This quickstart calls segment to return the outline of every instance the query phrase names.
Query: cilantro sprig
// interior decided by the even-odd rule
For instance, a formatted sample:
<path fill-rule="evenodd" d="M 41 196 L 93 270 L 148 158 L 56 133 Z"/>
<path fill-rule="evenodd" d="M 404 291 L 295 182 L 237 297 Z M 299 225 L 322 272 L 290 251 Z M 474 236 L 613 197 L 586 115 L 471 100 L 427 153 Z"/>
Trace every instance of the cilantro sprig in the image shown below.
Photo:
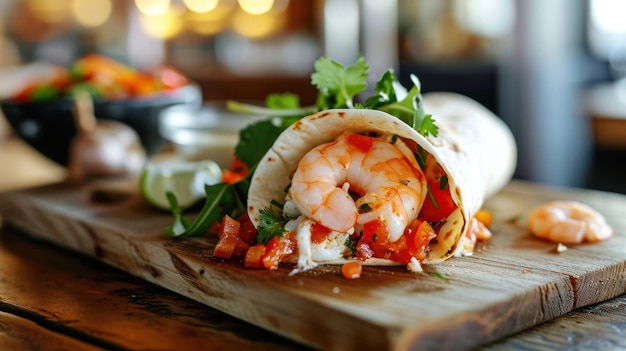
<path fill-rule="evenodd" d="M 285 232 L 284 226 L 286 222 L 280 215 L 273 211 L 271 207 L 259 210 L 259 217 L 260 223 L 257 229 L 258 231 L 257 242 L 267 244 L 273 237 L 277 236 L 281 237 Z"/>
<path fill-rule="evenodd" d="M 345 66 L 327 57 L 322 57 L 314 63 L 315 72 L 311 76 L 311 83 L 319 90 L 314 106 L 301 106 L 298 95 L 287 93 L 270 94 L 266 99 L 265 107 L 233 101 L 227 102 L 227 108 L 235 112 L 267 116 L 269 118 L 253 123 L 239 132 L 240 139 L 234 150 L 235 156 L 247 166 L 249 170 L 246 177 L 234 183 L 221 183 L 205 187 L 206 197 L 205 204 L 196 218 L 192 221 L 184 218 L 173 194 L 169 196 L 175 222 L 168 229 L 169 236 L 176 237 L 201 236 L 205 234 L 211 225 L 227 214 L 235 218 L 246 211 L 246 201 L 251 178 L 255 168 L 280 134 L 292 124 L 306 115 L 332 108 L 365 109 L 374 109 L 386 112 L 400 119 L 425 137 L 438 135 L 438 129 L 432 116 L 423 110 L 420 80 L 411 74 L 412 87 L 408 90 L 400 83 L 392 70 L 387 70 L 375 84 L 375 91 L 373 95 L 357 101 L 358 96 L 366 90 L 369 73 L 369 65 L 363 57 L 359 56 L 354 64 Z M 282 235 L 284 223 L 280 215 L 269 208 L 259 212 L 260 222 L 258 240 L 267 243 L 273 236 Z"/>

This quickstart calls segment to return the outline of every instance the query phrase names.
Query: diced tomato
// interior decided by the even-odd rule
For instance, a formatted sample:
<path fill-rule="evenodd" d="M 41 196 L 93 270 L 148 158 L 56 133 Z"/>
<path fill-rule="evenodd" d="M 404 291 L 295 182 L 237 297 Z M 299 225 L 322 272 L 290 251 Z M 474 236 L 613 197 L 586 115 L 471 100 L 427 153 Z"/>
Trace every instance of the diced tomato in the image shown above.
<path fill-rule="evenodd" d="M 389 241 L 387 231 L 381 220 L 375 220 L 363 225 L 363 234 L 356 246 L 357 258 L 364 260 L 372 257 L 389 259 L 400 262 L 409 263 L 412 257 L 422 260 L 427 256 L 430 241 L 436 237 L 436 233 L 428 222 L 421 220 L 415 219 L 407 228 L 402 236 L 397 240 L 393 242 Z"/>
<path fill-rule="evenodd" d="M 331 231 L 330 229 L 316 222 L 312 225 L 311 230 L 311 241 L 314 243 L 318 244 L 325 240 Z"/>
<path fill-rule="evenodd" d="M 233 256 L 238 257 L 244 257 L 251 246 L 240 238 L 238 238 L 237 242 L 233 251 Z"/>
<path fill-rule="evenodd" d="M 417 219 L 414 219 L 408 228 L 405 235 L 407 239 L 407 247 L 410 255 L 421 261 L 427 257 L 430 241 L 437 236 L 436 232 L 428 222 Z"/>
<path fill-rule="evenodd" d="M 244 266 L 250 268 L 260 268 L 258 269 L 264 268 L 263 259 L 266 249 L 265 245 L 260 243 L 250 247 L 247 251 L 245 255 L 244 262 Z"/>
<path fill-rule="evenodd" d="M 240 180 L 245 177 L 240 174 L 231 170 L 226 169 L 224 170 L 223 171 L 223 181 L 226 183 L 234 183 Z"/>
<path fill-rule="evenodd" d="M 364 224 L 363 229 L 363 235 L 361 239 L 368 242 L 374 242 L 386 240 L 387 236 L 387 230 L 383 222 L 379 218 Z"/>
<path fill-rule="evenodd" d="M 248 171 L 247 165 L 235 157 L 233 164 L 231 168 L 223 171 L 223 181 L 227 183 L 233 183 L 238 181 L 244 178 Z"/>
<path fill-rule="evenodd" d="M 271 270 L 276 270 L 281 262 L 293 253 L 295 249 L 295 242 L 287 233 L 281 237 L 276 236 L 271 239 L 268 243 L 263 257 L 263 264 L 266 269 Z"/>
<path fill-rule="evenodd" d="M 347 279 L 357 279 L 361 276 L 362 270 L 362 265 L 361 261 L 352 261 L 346 263 L 342 265 L 341 270 L 343 277 Z"/>
<path fill-rule="evenodd" d="M 216 257 L 227 258 L 231 258 L 232 256 L 239 257 L 243 257 L 249 249 L 250 245 L 242 240 L 238 237 L 233 235 L 223 235 L 218 241 L 214 249 L 213 254 Z"/>
<path fill-rule="evenodd" d="M 474 218 L 475 218 L 487 227 L 491 226 L 493 222 L 493 217 L 492 213 L 488 210 L 484 209 L 480 209 L 475 215 Z"/>
<path fill-rule="evenodd" d="M 374 252 L 371 247 L 369 242 L 361 241 L 359 241 L 356 246 L 356 250 L 357 254 L 356 255 L 359 260 L 366 260 L 371 258 L 374 257 Z"/>
<path fill-rule="evenodd" d="M 230 235 L 232 236 L 239 237 L 239 232 L 241 225 L 239 222 L 227 215 L 225 215 L 222 219 L 218 234 L 219 237 L 221 238 L 226 235 Z"/>
<path fill-rule="evenodd" d="M 441 189 L 438 181 L 429 182 L 430 191 L 436 203 L 436 207 L 429 194 L 426 198 L 420 213 L 419 217 L 430 222 L 437 222 L 448 217 L 457 207 L 451 196 L 449 186 L 447 186 L 443 189 Z"/>
<path fill-rule="evenodd" d="M 257 231 L 250 219 L 247 213 L 243 213 L 237 220 L 241 225 L 239 231 L 239 236 L 245 243 L 251 244 L 256 241 Z"/>
<path fill-rule="evenodd" d="M 215 247 L 213 252 L 213 256 L 217 257 L 226 258 L 231 258 L 240 239 L 237 236 L 227 235 L 220 238 L 217 243 Z"/>
<path fill-rule="evenodd" d="M 214 221 L 210 226 L 207 231 L 207 234 L 212 235 L 220 235 L 221 223 L 221 221 Z"/>
<path fill-rule="evenodd" d="M 347 138 L 348 143 L 352 144 L 354 146 L 363 152 L 366 152 L 370 150 L 373 145 L 373 138 L 366 136 L 358 134 L 350 134 Z"/>

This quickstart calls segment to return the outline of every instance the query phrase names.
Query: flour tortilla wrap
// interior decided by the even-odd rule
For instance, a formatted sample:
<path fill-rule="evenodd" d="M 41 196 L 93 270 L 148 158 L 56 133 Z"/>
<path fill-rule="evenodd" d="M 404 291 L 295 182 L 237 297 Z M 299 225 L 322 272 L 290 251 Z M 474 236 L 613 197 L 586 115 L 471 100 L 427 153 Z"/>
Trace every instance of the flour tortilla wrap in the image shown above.
<path fill-rule="evenodd" d="M 437 239 L 431 243 L 430 252 L 423 263 L 435 263 L 451 258 L 460 247 L 470 221 L 483 204 L 485 199 L 494 194 L 507 184 L 512 177 L 517 161 L 516 145 L 512 134 L 503 121 L 483 106 L 468 97 L 452 93 L 429 93 L 423 95 L 424 112 L 432 115 L 439 130 L 438 137 L 425 137 L 397 118 L 381 111 L 358 109 L 340 109 L 323 111 L 301 119 L 281 134 L 259 164 L 253 176 L 248 195 L 248 213 L 256 227 L 259 223 L 259 211 L 270 206 L 271 201 L 283 202 L 285 198 L 284 189 L 288 186 L 301 158 L 315 146 L 332 141 L 345 132 L 359 133 L 374 132 L 394 134 L 414 141 L 434 157 L 447 174 L 452 198 L 459 207 L 447 218 L 446 226 L 440 230 Z M 365 264 L 391 264 L 383 259 L 370 259 Z"/>

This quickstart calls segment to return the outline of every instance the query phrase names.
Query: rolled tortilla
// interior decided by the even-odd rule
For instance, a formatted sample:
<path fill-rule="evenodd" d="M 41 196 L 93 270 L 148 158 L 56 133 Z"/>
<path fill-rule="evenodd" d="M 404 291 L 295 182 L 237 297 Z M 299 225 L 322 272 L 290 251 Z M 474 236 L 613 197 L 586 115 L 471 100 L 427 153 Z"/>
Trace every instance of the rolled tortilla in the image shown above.
<path fill-rule="evenodd" d="M 447 219 L 430 246 L 430 251 L 423 263 L 436 263 L 452 257 L 460 248 L 471 219 L 483 204 L 486 198 L 496 193 L 510 181 L 516 166 L 517 152 L 515 141 L 511 132 L 502 120 L 476 101 L 462 95 L 451 93 L 428 93 L 423 96 L 424 111 L 432 115 L 439 130 L 438 137 L 425 137 L 397 118 L 381 111 L 360 109 L 342 109 L 323 111 L 304 118 L 295 123 L 279 136 L 258 166 L 253 176 L 248 195 L 248 213 L 255 226 L 259 226 L 259 211 L 270 206 L 270 201 L 285 202 L 285 191 L 302 157 L 314 147 L 332 141 L 345 132 L 358 133 L 373 132 L 397 135 L 414 141 L 433 156 L 447 174 L 452 198 L 458 207 Z M 390 264 L 383 259 L 368 260 L 365 264 Z M 321 263 L 340 263 L 338 262 L 316 262 Z"/>

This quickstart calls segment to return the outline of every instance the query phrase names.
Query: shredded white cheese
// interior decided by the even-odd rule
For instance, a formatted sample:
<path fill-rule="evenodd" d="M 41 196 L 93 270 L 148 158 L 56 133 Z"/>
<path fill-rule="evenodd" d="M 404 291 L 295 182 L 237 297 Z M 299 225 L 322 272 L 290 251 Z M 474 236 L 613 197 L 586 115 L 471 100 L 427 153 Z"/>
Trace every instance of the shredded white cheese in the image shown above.
<path fill-rule="evenodd" d="M 423 272 L 423 270 L 420 262 L 414 257 L 413 256 L 407 266 L 407 269 L 412 272 L 415 273 L 419 273 Z"/>

